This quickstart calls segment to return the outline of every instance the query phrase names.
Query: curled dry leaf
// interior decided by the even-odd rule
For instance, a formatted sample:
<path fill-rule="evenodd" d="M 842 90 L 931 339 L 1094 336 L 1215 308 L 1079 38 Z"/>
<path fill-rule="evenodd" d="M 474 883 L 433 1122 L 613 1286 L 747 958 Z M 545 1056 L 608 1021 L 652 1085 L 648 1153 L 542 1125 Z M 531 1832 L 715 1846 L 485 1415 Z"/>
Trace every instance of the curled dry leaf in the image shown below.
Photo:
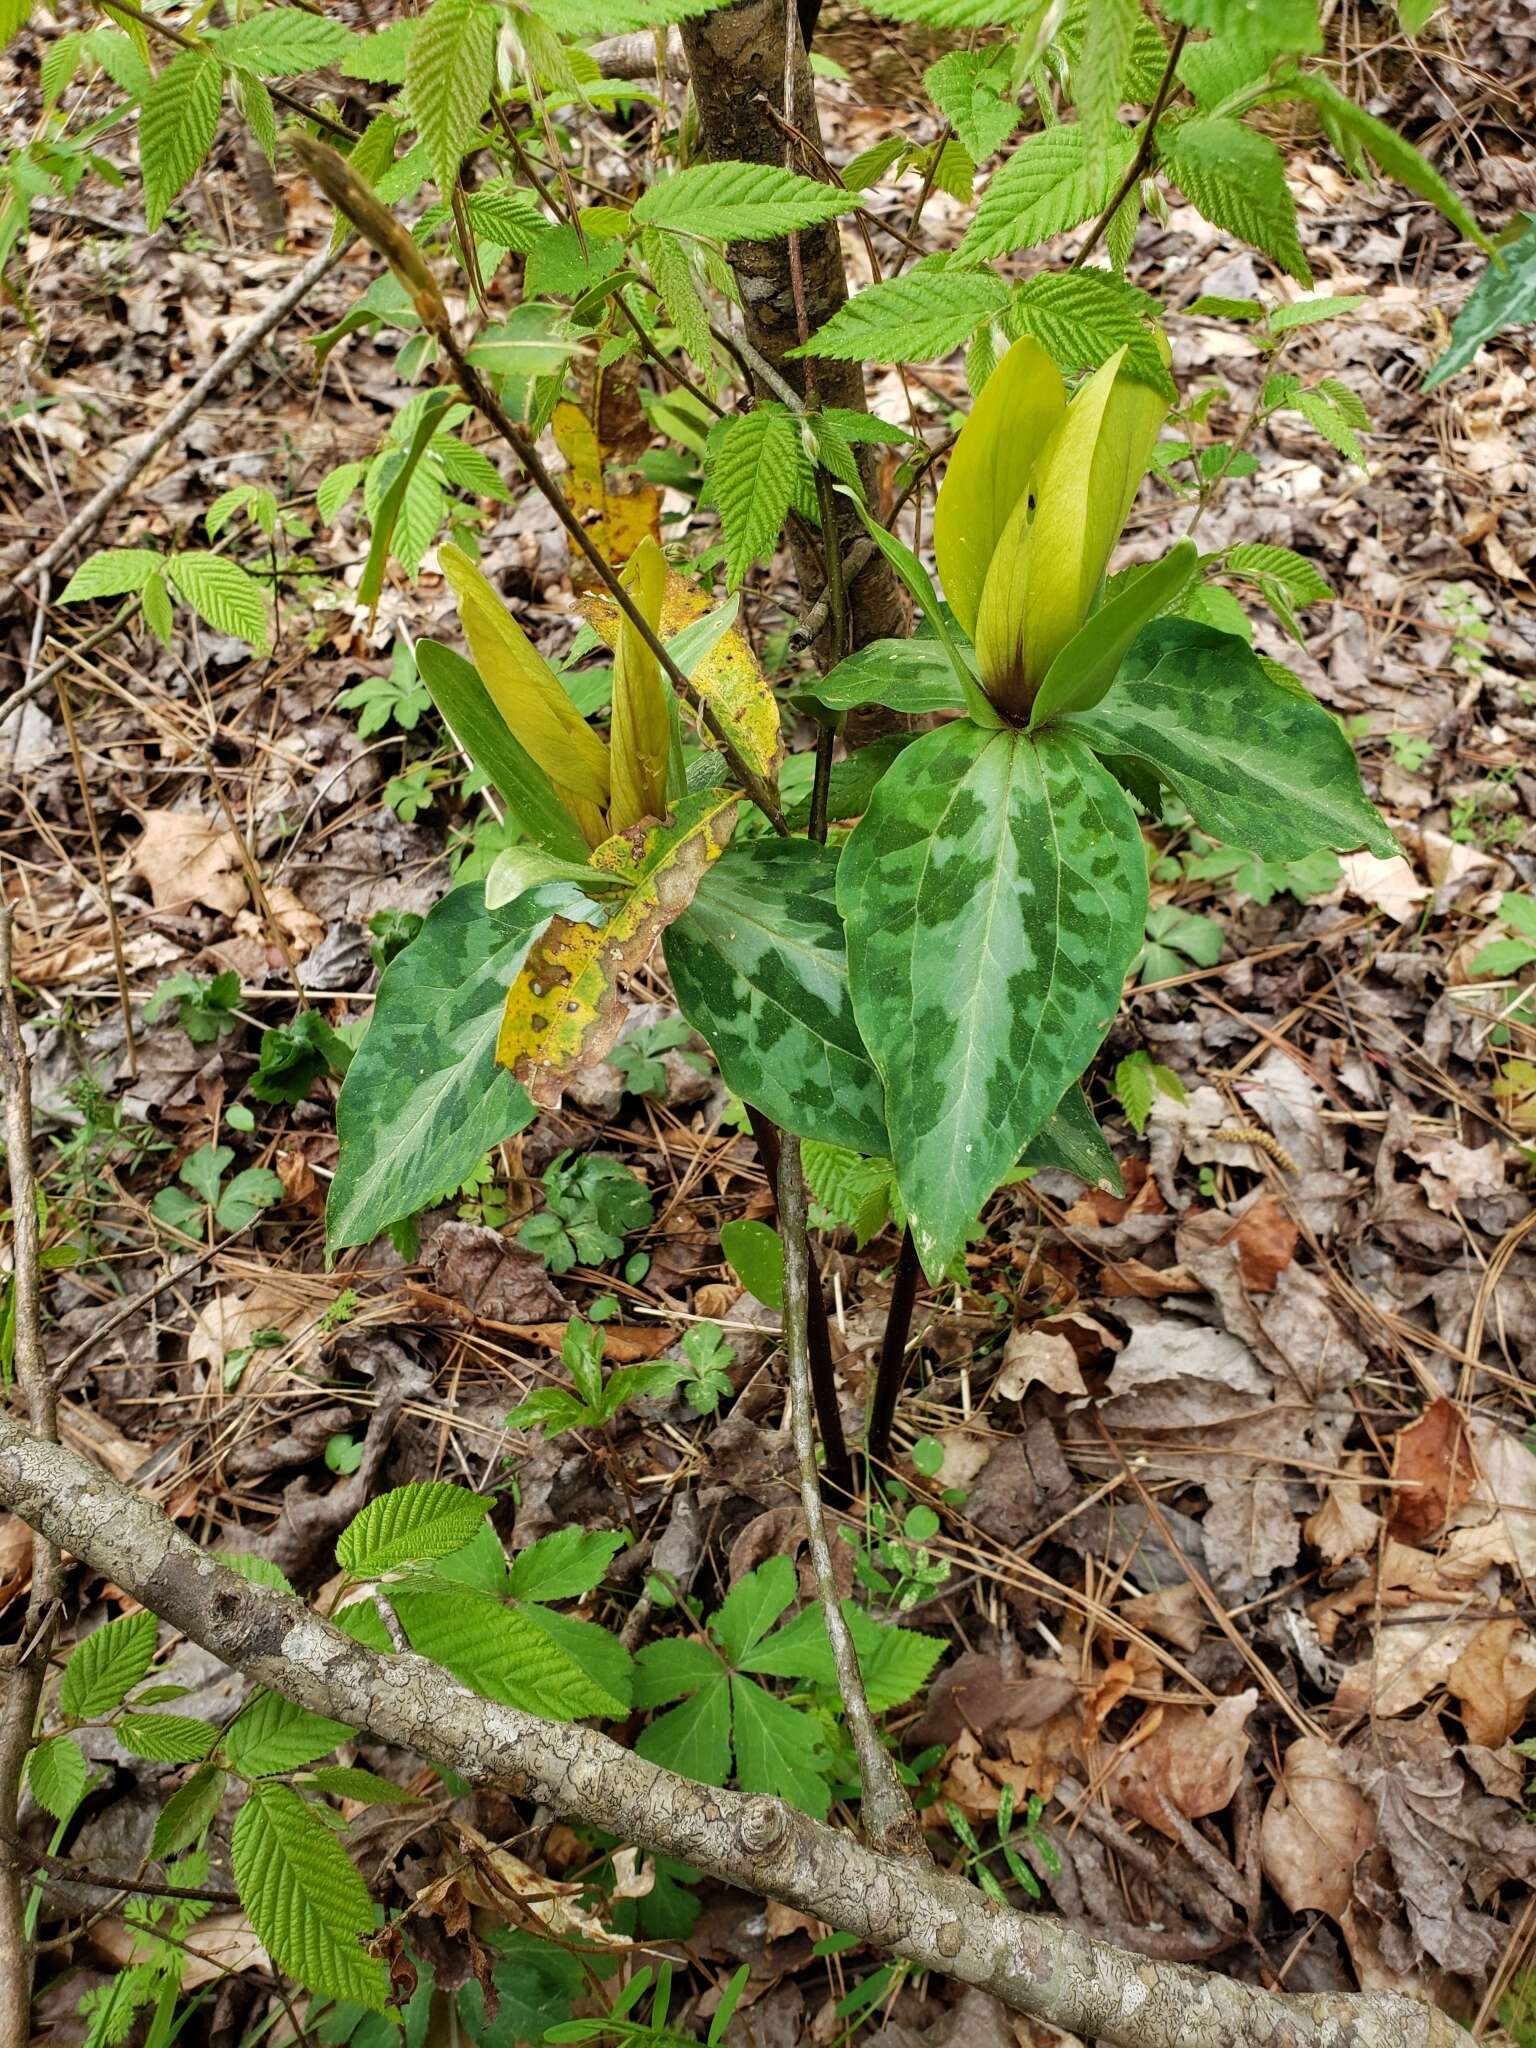
<path fill-rule="evenodd" d="M 1303 1532 L 1307 1542 L 1332 1566 L 1353 1557 L 1367 1555 L 1376 1547 L 1383 1518 L 1362 1503 L 1362 1485 L 1349 1481 L 1330 1481 L 1325 1487 L 1323 1504 L 1305 1523 Z"/>
<path fill-rule="evenodd" d="M 1103 1751 L 1100 1760 L 1112 1806 L 1131 1811 L 1164 1833 L 1170 1832 L 1160 1804 L 1165 1801 L 1187 1820 L 1223 1811 L 1233 1798 L 1245 1767 L 1250 1740 L 1245 1727 L 1259 1700 L 1256 1688 L 1220 1701 L 1214 1709 L 1167 1707 L 1159 1709 L 1161 1719 L 1149 1738 L 1117 1756 Z"/>
<path fill-rule="evenodd" d="M 1261 1854 L 1265 1873 L 1291 1912 L 1318 1910 L 1342 1922 L 1352 1907 L 1354 1868 L 1375 1839 L 1373 1815 L 1333 1745 L 1317 1738 L 1300 1738 L 1287 1749 L 1281 1776 L 1265 1809 L 1261 1829 Z"/>
<path fill-rule="evenodd" d="M 1076 1349 L 1066 1336 L 1014 1328 L 1005 1345 L 1003 1366 L 993 1390 L 1004 1399 L 1020 1400 L 1031 1385 L 1038 1384 L 1059 1395 L 1085 1397 L 1088 1391 L 1081 1374 Z"/>
<path fill-rule="evenodd" d="M 1205 1607 L 1194 1584 L 1187 1579 L 1119 1603 L 1117 1612 L 1125 1621 L 1146 1632 L 1160 1637 L 1186 1652 L 1193 1652 L 1203 1639 L 1208 1623 Z"/>
<path fill-rule="evenodd" d="M 1536 1644 L 1523 1620 L 1499 1618 L 1481 1625 L 1451 1667 L 1446 1679 L 1447 1689 L 1459 1702 L 1469 1743 L 1494 1750 L 1519 1732 L 1526 1719 L 1531 1700 L 1536 1694 Z"/>

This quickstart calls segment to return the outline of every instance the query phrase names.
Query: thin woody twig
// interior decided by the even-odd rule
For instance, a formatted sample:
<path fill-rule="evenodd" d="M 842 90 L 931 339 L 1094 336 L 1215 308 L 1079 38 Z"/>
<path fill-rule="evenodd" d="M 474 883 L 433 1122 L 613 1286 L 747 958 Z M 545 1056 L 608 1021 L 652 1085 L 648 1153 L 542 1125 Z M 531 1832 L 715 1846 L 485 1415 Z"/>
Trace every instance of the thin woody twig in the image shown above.
<path fill-rule="evenodd" d="M 83 539 L 92 534 L 153 458 L 195 416 L 209 397 L 305 297 L 312 287 L 340 261 L 354 237 L 350 235 L 335 250 L 328 246 L 311 258 L 259 315 L 221 352 L 154 431 L 133 452 L 114 475 L 86 502 L 49 546 L 20 569 L 7 586 L 0 587 L 0 613 L 23 590 L 57 566 Z"/>
<path fill-rule="evenodd" d="M 1086 239 L 1072 259 L 1069 269 L 1081 267 L 1102 239 L 1119 208 L 1150 164 L 1154 148 L 1156 126 L 1177 84 L 1177 65 L 1189 32 L 1187 25 L 1180 24 L 1169 47 L 1166 65 L 1131 160 L 1109 201 L 1094 222 Z"/>
<path fill-rule="evenodd" d="M 0 1070 L 5 1088 L 4 1123 L 11 1202 L 13 1351 L 16 1385 L 24 1400 L 33 1439 L 46 1443 L 57 1441 L 57 1392 L 45 1365 L 41 1320 L 41 1268 L 29 1060 L 16 1007 L 12 974 L 12 921 L 9 907 L 0 903 Z M 43 1534 L 34 1534 L 31 1585 L 19 1639 L 0 1666 L 0 1837 L 15 1837 L 22 1771 L 33 1739 L 55 1621 L 64 1582 L 59 1546 Z M 0 2048 L 24 2048 L 31 2036 L 32 1955 L 26 1932 L 23 1868 L 0 1839 Z"/>

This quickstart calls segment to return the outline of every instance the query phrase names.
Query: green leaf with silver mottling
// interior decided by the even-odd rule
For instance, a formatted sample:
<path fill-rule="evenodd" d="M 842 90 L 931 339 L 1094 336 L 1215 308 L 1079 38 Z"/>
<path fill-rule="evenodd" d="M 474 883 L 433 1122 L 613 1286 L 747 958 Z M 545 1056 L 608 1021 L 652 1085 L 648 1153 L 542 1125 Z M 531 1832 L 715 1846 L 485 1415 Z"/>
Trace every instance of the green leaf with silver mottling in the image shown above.
<path fill-rule="evenodd" d="M 862 1037 L 884 1082 L 891 1153 L 924 1268 L 936 1278 L 962 1247 L 975 1216 L 1094 1054 L 1115 1015 L 1125 974 L 1141 940 L 1146 904 L 1146 863 L 1139 828 L 1125 794 L 1080 741 L 1058 727 L 1033 736 L 957 723 L 920 737 L 886 774 L 841 857 L 836 896 L 847 930 L 851 990 Z"/>
<path fill-rule="evenodd" d="M 794 690 L 791 701 L 796 707 L 835 718 L 852 709 L 873 703 L 915 715 L 935 711 L 964 709 L 965 698 L 946 650 L 936 638 L 918 637 L 900 640 L 881 640 L 869 643 L 838 663 L 825 677 L 809 679 Z"/>
<path fill-rule="evenodd" d="M 835 902 L 836 855 L 804 839 L 761 839 L 737 841 L 704 873 L 691 905 L 663 937 L 666 959 L 683 1016 L 709 1041 L 729 1087 L 775 1122 L 798 1134 L 861 1153 L 881 1153 L 887 1148 L 881 1084 L 862 1043 L 849 994 L 843 929 Z"/>
<path fill-rule="evenodd" d="M 1034 1169 L 1055 1168 L 1067 1171 L 1091 1186 L 1102 1185 L 1118 1196 L 1124 1192 L 1120 1170 L 1080 1083 L 1068 1088 L 1046 1122 L 1025 1147 L 1020 1164 Z"/>
<path fill-rule="evenodd" d="M 431 910 L 419 935 L 385 968 L 368 1031 L 349 1068 L 336 1109 L 341 1154 L 326 1209 L 330 1250 L 368 1242 L 392 1223 L 409 1216 L 463 1182 L 488 1149 L 526 1126 L 535 1112 L 525 1090 L 495 1063 L 495 1045 L 507 989 L 558 906 L 544 889 L 531 892 L 503 911 L 487 912 L 481 885 L 465 884 Z"/>
<path fill-rule="evenodd" d="M 1202 832 L 1275 861 L 1298 859 L 1327 847 L 1341 852 L 1363 847 L 1388 859 L 1399 852 L 1393 834 L 1364 794 L 1353 749 L 1334 717 L 1298 685 L 1290 690 L 1267 674 L 1258 657 L 1237 638 L 1186 619 L 1157 620 L 1139 637 L 1101 704 L 1063 719 L 1055 730 L 1076 735 L 1103 756 L 1154 776 L 1188 808 Z"/>

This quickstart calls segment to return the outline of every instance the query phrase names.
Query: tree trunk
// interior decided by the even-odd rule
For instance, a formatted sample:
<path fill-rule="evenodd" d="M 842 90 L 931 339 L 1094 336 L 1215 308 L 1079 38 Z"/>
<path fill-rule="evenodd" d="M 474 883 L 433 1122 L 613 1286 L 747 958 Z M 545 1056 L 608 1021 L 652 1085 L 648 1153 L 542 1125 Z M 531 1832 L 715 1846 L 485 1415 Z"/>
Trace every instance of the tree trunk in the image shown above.
<path fill-rule="evenodd" d="M 784 108 L 786 23 L 795 19 L 782 0 L 741 0 L 682 26 L 697 108 L 702 152 L 709 159 L 785 165 L 786 139 L 761 102 Z M 800 338 L 789 240 L 732 244 L 727 252 L 740 294 L 749 343 L 800 393 L 814 393 L 825 406 L 867 411 L 862 369 L 857 363 L 785 360 Z M 907 633 L 907 619 L 901 590 L 890 567 L 877 554 L 849 584 L 849 647 Z M 848 299 L 847 281 L 837 226 L 833 223 L 804 230 L 798 237 L 807 329 L 813 333 Z M 792 70 L 795 127 L 819 147 L 820 131 L 809 62 L 798 37 Z M 824 559 L 816 536 L 791 536 L 800 593 L 807 607 L 815 602 L 825 585 Z M 852 505 L 839 495 L 835 500 L 838 543 L 844 555 L 864 531 Z M 866 487 L 872 481 L 874 450 L 864 450 Z"/>

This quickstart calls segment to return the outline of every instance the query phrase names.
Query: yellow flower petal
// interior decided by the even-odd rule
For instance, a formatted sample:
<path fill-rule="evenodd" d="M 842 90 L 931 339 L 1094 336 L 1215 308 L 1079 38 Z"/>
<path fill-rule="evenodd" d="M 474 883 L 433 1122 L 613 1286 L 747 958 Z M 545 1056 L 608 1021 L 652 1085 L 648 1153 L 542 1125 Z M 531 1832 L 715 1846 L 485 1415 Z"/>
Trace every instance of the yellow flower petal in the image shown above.
<path fill-rule="evenodd" d="M 1062 378 L 1051 358 L 1032 337 L 1025 336 L 1013 344 L 986 382 L 951 453 L 934 515 L 934 546 L 944 594 L 964 631 L 974 639 L 982 590 L 995 547 L 1015 506 L 1026 491 L 1037 457 L 1062 416 L 1066 401 Z"/>

